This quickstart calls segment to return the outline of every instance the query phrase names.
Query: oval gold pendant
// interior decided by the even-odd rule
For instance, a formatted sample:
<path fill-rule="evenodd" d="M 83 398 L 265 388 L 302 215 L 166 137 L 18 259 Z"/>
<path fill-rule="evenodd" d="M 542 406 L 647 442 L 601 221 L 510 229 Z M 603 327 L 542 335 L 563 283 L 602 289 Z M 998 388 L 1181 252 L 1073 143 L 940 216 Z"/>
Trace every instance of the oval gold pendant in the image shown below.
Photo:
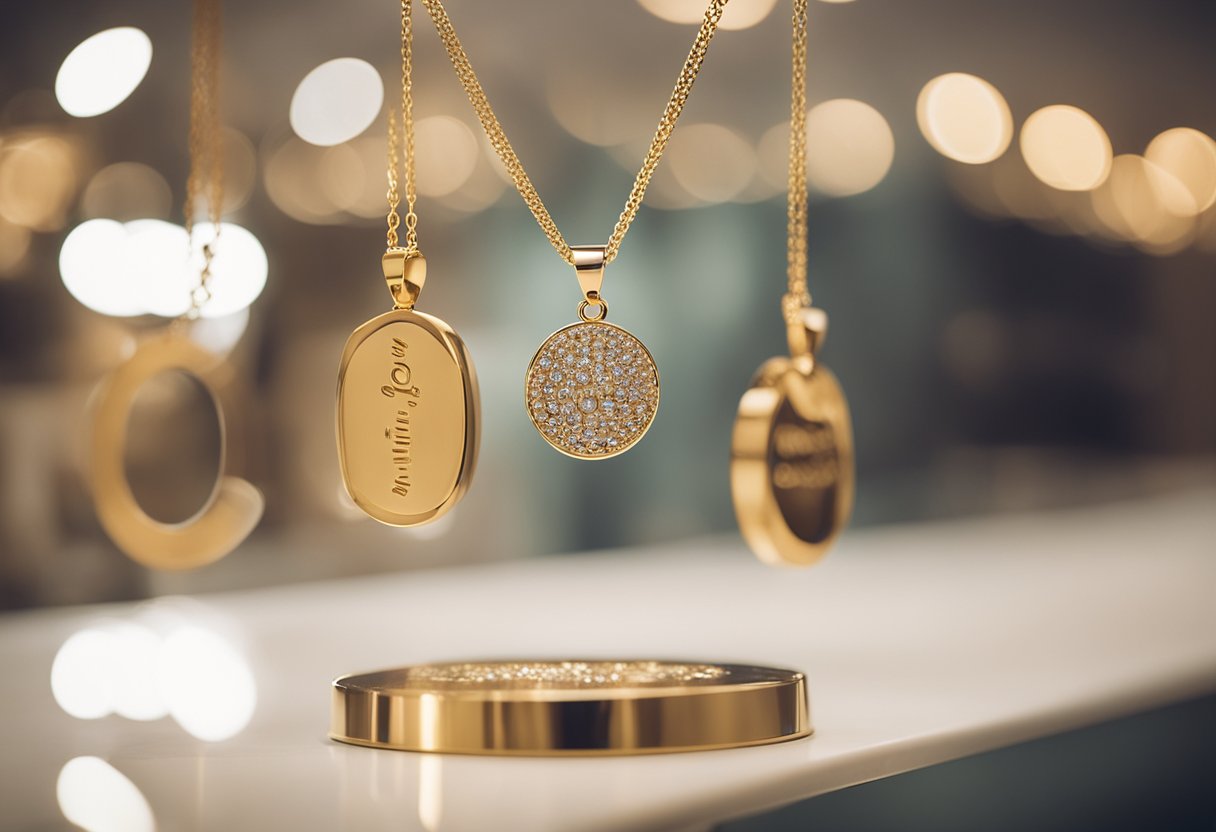
<path fill-rule="evenodd" d="M 638 442 L 652 424 L 659 404 L 659 379 L 654 359 L 640 340 L 619 326 L 602 321 L 581 321 L 558 330 L 543 343 L 528 366 L 525 383 L 525 402 L 531 421 L 543 438 L 558 451 L 579 459 L 605 459 L 620 454 Z"/>
<path fill-rule="evenodd" d="M 262 517 L 264 501 L 258 489 L 243 479 L 224 475 L 223 459 L 226 447 L 224 410 L 221 404 L 225 365 L 221 360 L 180 333 L 170 332 L 144 340 L 131 358 L 103 380 L 93 398 L 90 461 L 93 498 L 99 520 L 112 540 L 132 559 L 150 568 L 175 570 L 195 568 L 214 562 L 234 550 L 250 533 Z M 192 518 L 182 523 L 162 523 L 145 514 L 132 492 L 125 473 L 125 454 L 128 416 L 140 388 L 153 377 L 167 371 L 181 371 L 195 378 L 214 400 L 220 429 L 221 463 L 218 479 L 204 507 Z"/>
<path fill-rule="evenodd" d="M 398 309 L 374 318 L 355 330 L 346 343 L 339 370 L 337 408 L 337 440 L 344 484 L 353 501 L 376 521 L 395 526 L 414 526 L 434 520 L 448 511 L 467 491 L 474 471 L 479 439 L 479 407 L 477 382 L 473 365 L 463 341 L 444 321 L 412 310 Z"/>
<path fill-rule="evenodd" d="M 777 356 L 764 364 L 740 402 L 732 437 L 731 486 L 734 507 L 744 539 L 759 558 L 768 564 L 805 566 L 815 563 L 827 552 L 851 515 L 854 491 L 853 442 L 847 402 L 835 377 L 822 364 L 807 372 L 808 363 Z"/>

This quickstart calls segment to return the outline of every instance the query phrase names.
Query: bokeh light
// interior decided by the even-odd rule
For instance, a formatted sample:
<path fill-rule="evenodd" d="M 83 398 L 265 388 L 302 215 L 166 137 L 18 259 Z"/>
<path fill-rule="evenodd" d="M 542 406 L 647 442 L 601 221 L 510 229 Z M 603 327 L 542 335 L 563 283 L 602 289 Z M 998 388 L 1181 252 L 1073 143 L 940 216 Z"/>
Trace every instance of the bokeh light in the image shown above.
<path fill-rule="evenodd" d="M 834 99 L 817 104 L 807 114 L 807 138 L 808 152 L 807 171 L 809 184 L 822 193 L 832 196 L 848 196 L 870 190 L 883 180 L 892 165 L 894 154 L 894 136 L 886 120 L 873 106 L 854 99 Z"/>
<path fill-rule="evenodd" d="M 1081 109 L 1067 105 L 1051 105 L 1034 112 L 1023 125 L 1020 136 L 1021 151 L 1030 169 L 1039 180 L 1052 187 L 1062 190 L 1092 190 L 1103 183 L 1111 170 L 1112 148 L 1108 136 L 1097 120 Z"/>
<path fill-rule="evenodd" d="M 445 114 L 418 119 L 415 126 L 416 173 L 417 179 L 416 185 L 419 196 L 440 197 L 454 192 L 467 182 L 478 163 L 479 145 L 475 133 L 462 121 Z"/>
<path fill-rule="evenodd" d="M 107 218 L 124 221 L 140 218 L 167 219 L 172 209 L 172 195 L 170 187 L 164 177 L 151 167 L 137 162 L 118 162 L 103 168 L 92 176 L 84 191 L 80 203 L 82 212 L 86 218 Z"/>
<path fill-rule="evenodd" d="M 142 314 L 144 307 L 134 282 L 124 268 L 126 231 L 122 223 L 108 219 L 92 219 L 80 224 L 67 235 L 61 247 L 59 258 L 59 269 L 62 280 L 69 293 L 84 306 L 102 314 L 114 316 L 130 316 Z"/>
<path fill-rule="evenodd" d="M 981 164 L 993 161 L 1004 153 L 1012 140 L 1013 126 L 1010 110 L 1003 96 L 993 85 L 978 77 L 963 73 L 949 73 L 934 78 L 923 87 L 917 101 L 917 121 L 923 135 L 938 152 L 950 159 L 969 164 Z"/>
<path fill-rule="evenodd" d="M 641 84 L 635 81 L 616 78 L 574 70 L 565 69 L 549 73 L 547 81 L 547 97 L 550 108 L 558 122 L 567 132 L 584 142 L 597 146 L 610 147 L 633 142 L 640 135 L 652 131 L 655 115 L 652 102 Z M 593 101 L 595 106 L 588 106 L 588 101 Z"/>
<path fill-rule="evenodd" d="M 195 321 L 189 331 L 189 338 L 215 356 L 225 356 L 233 350 L 247 329 L 250 319 L 250 312 L 248 307 L 224 317 L 203 317 Z"/>
<path fill-rule="evenodd" d="M 1116 237 L 1139 245 L 1154 254 L 1171 254 L 1185 247 L 1194 236 L 1196 222 L 1179 207 L 1194 203 L 1191 194 L 1173 175 L 1144 157 L 1133 154 L 1122 154 L 1113 160 L 1110 176 L 1103 186 L 1093 193 L 1093 205 L 1095 213 Z"/>
<path fill-rule="evenodd" d="M 381 110 L 384 92 L 381 77 L 374 67 L 360 59 L 347 57 L 334 59 L 321 64 L 306 75 L 297 86 L 290 105 L 290 123 L 296 134 L 305 141 L 318 146 L 333 146 L 349 140 L 365 131 L 373 122 Z"/>
<path fill-rule="evenodd" d="M 12 223 L 37 231 L 53 231 L 62 227 L 78 184 L 77 153 L 67 140 L 54 136 L 34 136 L 6 143 L 0 150 L 0 216 Z"/>
<path fill-rule="evenodd" d="M 8 277 L 19 273 L 24 265 L 31 246 L 32 234 L 28 229 L 11 223 L 0 216 L 0 277 Z"/>
<path fill-rule="evenodd" d="M 214 239 L 214 226 L 207 222 L 194 225 L 193 255 L 184 227 L 156 219 L 143 219 L 122 223 L 108 219 L 91 219 L 76 227 L 64 240 L 59 257 L 60 275 L 68 292 L 84 306 L 102 314 L 124 317 L 145 314 L 173 317 L 186 313 L 202 264 L 202 245 Z M 266 284 L 268 264 L 264 249 L 254 235 L 236 224 L 222 223 L 222 234 L 216 247 L 209 286 L 213 295 L 201 312 L 204 317 L 225 317 L 246 308 L 260 295 Z"/>
<path fill-rule="evenodd" d="M 236 211 L 243 207 L 251 197 L 257 178 L 256 151 L 251 141 L 241 132 L 231 128 L 225 128 L 223 132 L 224 174 L 224 193 L 222 210 L 225 214 Z M 199 213 L 195 216 L 206 216 L 204 207 L 204 213 Z"/>
<path fill-rule="evenodd" d="M 702 0 L 638 0 L 639 4 L 656 17 L 670 22 L 684 24 L 699 24 L 703 19 L 707 3 Z M 719 25 L 721 29 L 730 30 L 744 29 L 754 26 L 766 18 L 772 11 L 776 4 L 776 0 L 748 0 L 728 5 L 723 12 Z"/>
<path fill-rule="evenodd" d="M 756 154 L 749 142 L 730 128 L 718 124 L 703 123 L 683 125 L 673 136 L 667 151 L 670 168 L 675 180 L 694 197 L 709 203 L 725 202 L 737 196 L 748 186 L 756 172 L 757 165 Z"/>
<path fill-rule="evenodd" d="M 1211 207 L 1216 200 L 1216 141 L 1200 131 L 1190 128 L 1181 127 L 1167 130 L 1155 137 L 1149 144 L 1145 152 L 1145 158 L 1177 179 L 1187 189 L 1193 203 L 1189 206 L 1174 205 L 1173 210 L 1183 206 L 1191 214 L 1197 214 Z"/>
<path fill-rule="evenodd" d="M 61 107 L 70 115 L 78 117 L 92 117 L 110 111 L 126 100 L 139 85 L 147 73 L 152 57 L 152 44 L 147 35 L 139 29 L 131 27 L 120 27 L 99 32 L 77 45 L 64 60 L 58 72 L 55 83 L 55 95 Z"/>
<path fill-rule="evenodd" d="M 60 811 L 69 822 L 89 832 L 154 832 L 156 826 L 154 816 L 147 800 L 134 783 L 110 764 L 98 757 L 84 756 L 71 759 L 61 769 L 57 779 L 56 796 Z"/>
<path fill-rule="evenodd" d="M 58 650 L 52 664 L 50 679 L 52 694 L 56 702 L 67 714 L 78 719 L 97 719 L 113 713 L 113 704 L 111 671 L 113 667 L 112 658 L 116 652 L 113 634 L 101 628 L 86 628 L 70 636 Z"/>
<path fill-rule="evenodd" d="M 220 238 L 216 244 L 209 285 L 211 298 L 201 312 L 203 317 L 225 317 L 248 307 L 259 297 L 266 285 L 268 274 L 268 260 L 264 249 L 257 237 L 241 226 L 229 223 L 220 223 Z M 215 240 L 215 226 L 210 223 L 195 223 L 192 246 L 193 259 L 189 267 L 191 286 L 201 270 L 203 263 L 203 246 Z"/>
<path fill-rule="evenodd" d="M 321 157 L 316 172 L 317 183 L 325 197 L 334 208 L 349 212 L 359 203 L 367 191 L 366 182 L 368 174 L 363 159 L 354 144 L 349 142 L 327 148 Z M 376 190 L 380 192 L 387 190 L 387 181 L 383 180 L 383 187 Z M 385 203 L 384 194 L 378 193 L 378 202 Z"/>
<path fill-rule="evenodd" d="M 246 659 L 234 645 L 217 633 L 191 622 L 186 617 L 152 610 L 135 621 L 102 622 L 74 633 L 61 646 L 52 663 L 51 686 L 55 702 L 68 714 L 79 719 L 97 719 L 114 713 L 127 719 L 145 721 L 171 716 L 188 734 L 205 741 L 220 741 L 234 736 L 247 726 L 256 708 L 257 694 L 255 679 Z"/>
<path fill-rule="evenodd" d="M 285 214 L 298 221 L 311 224 L 325 224 L 340 219 L 340 209 L 329 196 L 320 173 L 329 153 L 329 149 L 317 147 L 292 136 L 272 151 L 263 167 L 263 182 L 270 200 Z M 387 185 L 378 187 L 381 202 Z"/>
<path fill-rule="evenodd" d="M 257 697 L 255 680 L 247 662 L 230 644 L 216 634 L 196 626 L 185 626 L 172 631 L 164 640 L 160 656 L 160 687 L 172 717 L 188 733 L 201 740 L 215 742 L 231 738 L 239 733 L 249 724 L 256 707 Z"/>

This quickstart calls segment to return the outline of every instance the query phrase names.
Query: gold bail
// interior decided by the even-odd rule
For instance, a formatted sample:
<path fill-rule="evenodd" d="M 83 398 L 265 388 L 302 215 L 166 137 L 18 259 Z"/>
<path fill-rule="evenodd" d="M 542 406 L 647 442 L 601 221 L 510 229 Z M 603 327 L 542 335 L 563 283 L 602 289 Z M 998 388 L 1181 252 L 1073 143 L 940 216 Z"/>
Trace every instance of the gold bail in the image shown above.
<path fill-rule="evenodd" d="M 382 267 L 388 288 L 394 300 L 395 308 L 408 310 L 413 308 L 425 283 L 426 275 L 426 259 L 416 249 L 410 250 L 395 247 L 386 250 L 382 258 Z"/>
<path fill-rule="evenodd" d="M 805 356 L 812 359 L 826 338 L 828 326 L 828 316 L 824 310 L 814 307 L 804 307 L 798 311 L 793 319 L 787 323 L 787 336 L 791 357 L 796 359 Z"/>
<path fill-rule="evenodd" d="M 586 245 L 584 246 L 572 246 L 571 250 L 578 280 L 586 301 L 592 304 L 599 303 L 601 299 L 600 292 L 603 281 L 606 257 L 606 245 Z"/>

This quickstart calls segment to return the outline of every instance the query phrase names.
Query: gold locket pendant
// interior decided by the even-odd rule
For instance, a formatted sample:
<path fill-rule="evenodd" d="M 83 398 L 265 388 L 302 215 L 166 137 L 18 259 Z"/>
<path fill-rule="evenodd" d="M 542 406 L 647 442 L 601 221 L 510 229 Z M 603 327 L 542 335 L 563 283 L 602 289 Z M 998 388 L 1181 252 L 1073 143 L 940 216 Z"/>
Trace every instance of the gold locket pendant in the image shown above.
<path fill-rule="evenodd" d="M 791 357 L 774 357 L 763 364 L 740 402 L 732 436 L 730 479 L 735 513 L 746 542 L 761 560 L 772 565 L 810 566 L 824 556 L 849 521 L 854 497 L 853 439 L 847 401 L 834 375 L 815 360 L 815 353 L 826 335 L 827 317 L 820 309 L 803 309 L 800 323 L 789 326 Z"/>
<path fill-rule="evenodd" d="M 337 442 L 344 485 L 354 502 L 371 517 L 390 526 L 415 526 L 435 520 L 453 507 L 469 488 L 475 467 L 479 441 L 479 392 L 472 360 L 460 336 L 446 322 L 413 309 L 426 277 L 426 260 L 416 251 L 390 247 L 382 261 L 385 277 L 396 304 L 393 310 L 373 318 L 354 331 L 346 342 L 339 370 L 337 397 Z"/>
<path fill-rule="evenodd" d="M 186 335 L 172 329 L 142 341 L 132 356 L 102 380 L 93 397 L 89 456 L 92 492 L 98 518 L 109 536 L 129 557 L 147 567 L 166 570 L 192 569 L 214 562 L 234 550 L 251 533 L 263 514 L 264 501 L 260 491 L 246 480 L 224 474 L 224 459 L 227 444 L 223 400 L 230 374 L 224 361 L 189 339 Z M 220 467 L 217 480 L 207 501 L 195 516 L 182 523 L 166 523 L 155 520 L 142 510 L 129 485 L 125 467 L 128 418 L 141 386 L 156 376 L 169 371 L 180 371 L 194 378 L 205 389 L 215 405 L 220 434 Z"/>
<path fill-rule="evenodd" d="M 533 356 L 525 376 L 525 403 L 531 422 L 547 443 L 564 454 L 579 459 L 603 459 L 616 456 L 640 441 L 654 420 L 659 402 L 659 376 L 653 357 L 639 339 L 621 327 L 606 322 L 608 306 L 600 294 L 605 260 L 605 246 L 571 246 L 584 297 L 578 308 L 579 322 L 565 326 L 548 337 Z"/>

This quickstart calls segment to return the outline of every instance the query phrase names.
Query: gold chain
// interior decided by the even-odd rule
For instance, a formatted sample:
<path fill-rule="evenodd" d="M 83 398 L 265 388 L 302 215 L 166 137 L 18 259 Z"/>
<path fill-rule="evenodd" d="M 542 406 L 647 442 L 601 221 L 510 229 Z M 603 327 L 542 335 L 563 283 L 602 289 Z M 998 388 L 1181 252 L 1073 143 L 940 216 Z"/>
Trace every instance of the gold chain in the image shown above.
<path fill-rule="evenodd" d="M 782 306 L 787 323 L 796 324 L 800 310 L 810 306 L 811 298 L 808 287 L 808 222 L 806 119 L 807 19 L 808 0 L 793 0 L 791 94 L 788 191 L 787 198 L 787 274 L 788 286 Z"/>
<path fill-rule="evenodd" d="M 219 237 L 224 193 L 224 173 L 221 122 L 219 110 L 220 92 L 219 68 L 222 25 L 221 18 L 221 0 L 195 0 L 193 7 L 189 147 L 190 167 L 187 180 L 184 211 L 185 227 L 188 235 L 192 234 L 197 201 L 201 192 L 207 204 L 207 215 L 214 228 L 213 238 L 203 249 L 204 260 L 197 285 L 191 294 L 191 306 L 184 317 L 196 318 L 211 297 L 209 286 L 215 244 Z"/>
<path fill-rule="evenodd" d="M 420 0 L 430 15 L 465 91 L 494 150 L 506 168 L 515 186 L 553 247 L 566 262 L 574 264 L 573 253 L 551 217 L 511 145 L 493 110 L 440 0 Z M 622 212 L 606 247 L 604 263 L 611 263 L 615 258 L 625 235 L 639 210 L 647 187 L 657 167 L 699 72 L 728 0 L 710 0 L 697 36 L 685 62 Z"/>
<path fill-rule="evenodd" d="M 417 251 L 417 234 L 415 162 L 415 150 L 412 89 L 412 0 L 401 0 L 400 8 L 401 16 L 401 84 L 402 94 L 400 120 L 405 143 L 404 170 L 406 207 L 405 222 L 405 250 Z M 389 248 L 398 248 L 400 219 L 397 212 L 400 201 L 398 170 L 400 155 L 397 115 L 390 107 L 388 123 L 388 164 L 387 169 L 388 189 L 387 244 Z"/>

